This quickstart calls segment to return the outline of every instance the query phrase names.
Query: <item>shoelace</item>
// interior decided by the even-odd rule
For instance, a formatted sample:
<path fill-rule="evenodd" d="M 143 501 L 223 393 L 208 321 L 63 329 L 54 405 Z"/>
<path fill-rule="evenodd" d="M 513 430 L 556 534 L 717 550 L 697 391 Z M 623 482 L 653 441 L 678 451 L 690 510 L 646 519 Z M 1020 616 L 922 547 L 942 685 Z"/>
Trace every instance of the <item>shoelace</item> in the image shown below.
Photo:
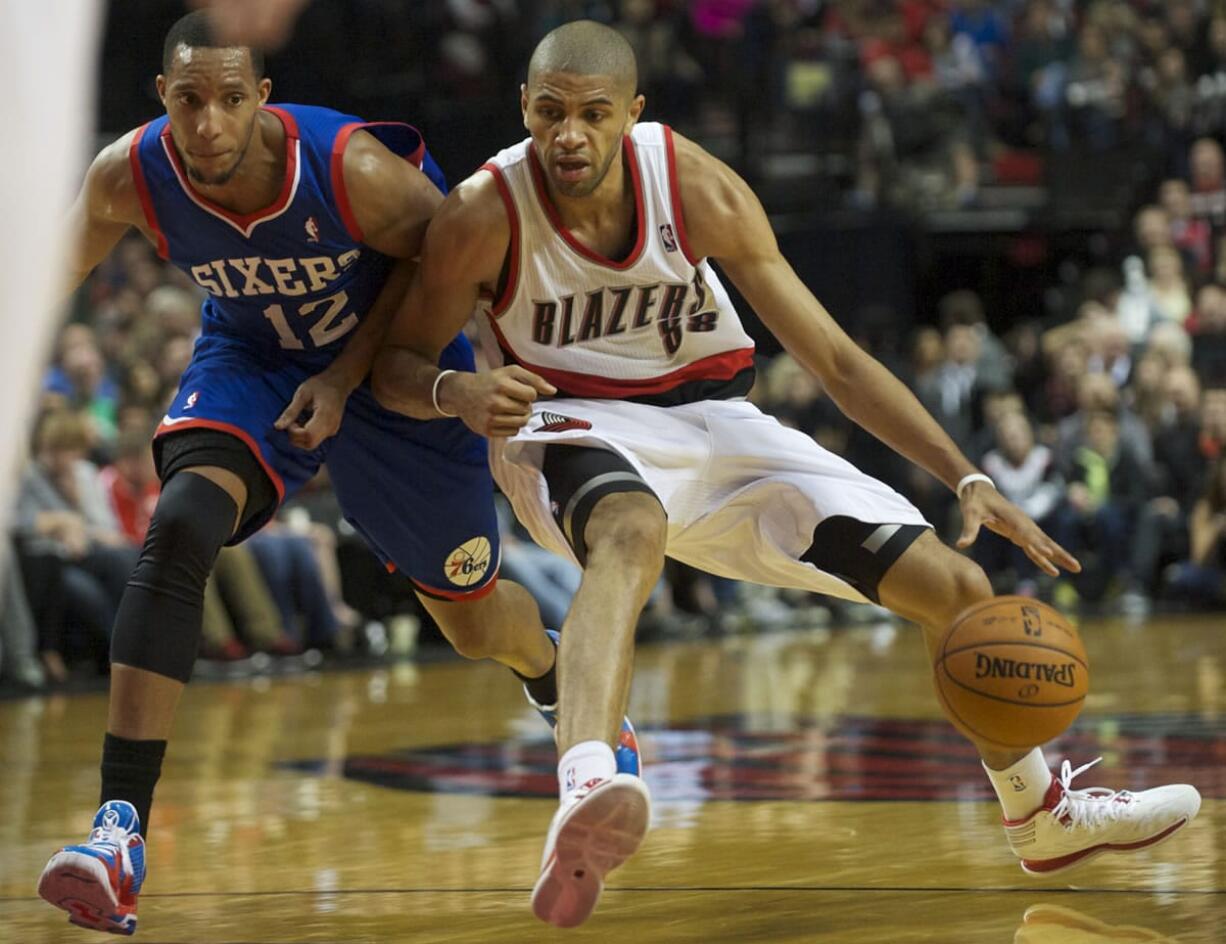
<path fill-rule="evenodd" d="M 1107 788 L 1094 787 L 1077 790 L 1070 789 L 1072 780 L 1102 761 L 1100 757 L 1074 770 L 1068 760 L 1063 760 L 1059 778 L 1062 789 L 1062 797 L 1052 811 L 1053 817 L 1063 823 L 1067 816 L 1067 826 L 1072 829 L 1096 827 L 1106 820 L 1117 820 L 1134 796 L 1128 791 L 1114 791 Z"/>

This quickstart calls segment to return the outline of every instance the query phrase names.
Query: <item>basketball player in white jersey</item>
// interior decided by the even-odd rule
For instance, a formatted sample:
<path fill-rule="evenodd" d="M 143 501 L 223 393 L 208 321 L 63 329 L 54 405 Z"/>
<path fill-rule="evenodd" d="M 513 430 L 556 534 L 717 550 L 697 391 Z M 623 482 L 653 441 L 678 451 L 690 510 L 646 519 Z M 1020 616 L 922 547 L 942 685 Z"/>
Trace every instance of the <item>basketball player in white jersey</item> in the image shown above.
<path fill-rule="evenodd" d="M 596 904 L 605 875 L 637 849 L 648 827 L 648 794 L 640 778 L 615 773 L 612 745 L 628 698 L 636 620 L 667 555 L 717 575 L 877 602 L 922 626 L 930 649 L 959 612 L 992 594 L 979 566 L 942 544 L 908 500 L 745 401 L 752 380 L 752 345 L 709 262 L 714 260 L 792 355 L 815 375 L 846 414 L 957 492 L 965 525 L 958 546 L 968 546 L 984 524 L 1015 542 L 1048 574 L 1080 566 L 977 471 L 908 390 L 844 334 L 783 259 L 761 205 L 734 171 L 663 125 L 637 122 L 644 108 L 630 46 L 610 28 L 582 20 L 554 30 L 537 46 L 521 96 L 528 139 L 502 152 L 452 192 L 431 223 L 416 283 L 375 367 L 375 392 L 384 404 L 415 416 L 459 415 L 472 429 L 491 436 L 494 474 L 538 543 L 585 565 L 584 577 L 561 635 L 559 744 L 561 804 L 549 831 L 532 905 L 537 917 L 563 927 L 582 923 Z M 1039 748 L 1014 753 L 976 744 L 1003 806 L 1008 839 L 1028 872 L 1050 874 L 1101 852 L 1149 847 L 1188 823 L 1200 806 L 1195 788 L 1179 785 L 1136 793 L 1072 789 L 1070 764 L 1054 779 Z M 496 369 L 486 374 L 439 372 L 434 360 L 475 309 Z"/>

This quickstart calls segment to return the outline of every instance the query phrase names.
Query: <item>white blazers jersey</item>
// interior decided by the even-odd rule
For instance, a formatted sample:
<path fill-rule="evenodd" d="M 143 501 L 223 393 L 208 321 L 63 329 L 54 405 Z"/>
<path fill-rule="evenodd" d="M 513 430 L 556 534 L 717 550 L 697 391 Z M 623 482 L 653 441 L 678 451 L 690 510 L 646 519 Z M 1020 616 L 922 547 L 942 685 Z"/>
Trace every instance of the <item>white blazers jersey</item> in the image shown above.
<path fill-rule="evenodd" d="M 477 317 L 491 364 L 516 363 L 541 375 L 558 388 L 560 397 L 627 400 L 662 405 L 744 396 L 753 384 L 753 343 L 744 330 L 723 286 L 706 260 L 697 260 L 690 250 L 683 221 L 671 129 L 658 123 L 637 124 L 625 139 L 623 156 L 635 191 L 635 241 L 626 259 L 607 259 L 581 244 L 563 225 L 548 195 L 543 169 L 529 139 L 499 153 L 482 168 L 494 175 L 510 221 L 511 240 L 504 280 L 497 298 L 483 300 Z"/>

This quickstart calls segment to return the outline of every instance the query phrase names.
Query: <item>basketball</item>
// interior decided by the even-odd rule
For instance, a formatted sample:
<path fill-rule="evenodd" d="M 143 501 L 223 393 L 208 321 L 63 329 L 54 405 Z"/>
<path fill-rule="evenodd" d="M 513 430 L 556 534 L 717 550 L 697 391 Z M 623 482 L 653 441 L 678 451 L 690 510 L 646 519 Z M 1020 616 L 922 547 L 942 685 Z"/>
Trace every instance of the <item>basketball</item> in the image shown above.
<path fill-rule="evenodd" d="M 1004 596 L 979 603 L 960 613 L 943 637 L 934 666 L 938 696 L 950 719 L 961 732 L 973 738 L 1006 749 L 1035 747 L 1063 733 L 1079 714 L 1089 688 L 1088 659 L 1076 629 L 1056 609 L 1026 597 Z"/>

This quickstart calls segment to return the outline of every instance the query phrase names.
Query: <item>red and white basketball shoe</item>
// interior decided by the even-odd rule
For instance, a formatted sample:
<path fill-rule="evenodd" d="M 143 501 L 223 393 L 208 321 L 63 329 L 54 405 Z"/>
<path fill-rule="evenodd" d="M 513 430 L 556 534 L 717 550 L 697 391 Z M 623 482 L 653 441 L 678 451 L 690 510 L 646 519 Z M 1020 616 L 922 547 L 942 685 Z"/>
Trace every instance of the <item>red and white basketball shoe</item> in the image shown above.
<path fill-rule="evenodd" d="M 619 772 L 611 779 L 597 779 L 586 784 L 561 806 L 553 818 L 544 848 L 541 873 L 532 892 L 532 910 L 539 919 L 559 927 L 574 927 L 584 922 L 594 909 L 602 891 L 605 876 L 636 852 L 648 831 L 650 819 L 650 792 L 641 777 Z"/>
<path fill-rule="evenodd" d="M 1074 770 L 1069 761 L 1063 761 L 1059 777 L 1054 777 L 1041 807 L 1023 819 L 1003 822 L 1007 838 L 1024 871 L 1036 875 L 1048 875 L 1068 869 L 1105 852 L 1131 852 L 1154 847 L 1168 839 L 1196 816 L 1201 800 L 1198 790 L 1187 784 L 1167 785 L 1135 793 L 1096 787 L 1073 790 L 1070 781 L 1098 763 L 1100 758 Z"/>

